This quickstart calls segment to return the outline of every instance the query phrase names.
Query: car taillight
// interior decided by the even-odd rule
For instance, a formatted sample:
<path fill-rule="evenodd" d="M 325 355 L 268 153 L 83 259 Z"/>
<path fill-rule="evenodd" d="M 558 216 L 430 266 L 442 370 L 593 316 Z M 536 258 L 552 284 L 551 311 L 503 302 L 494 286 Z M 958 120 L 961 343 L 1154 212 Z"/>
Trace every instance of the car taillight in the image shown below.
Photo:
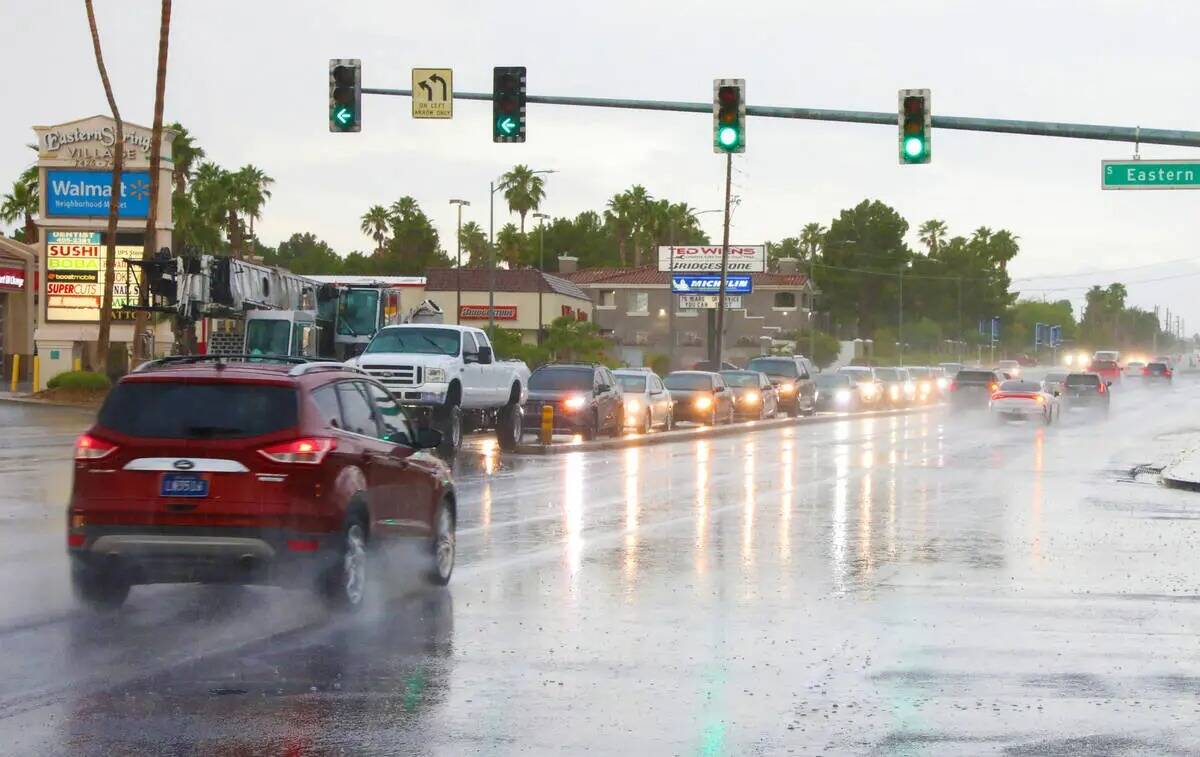
<path fill-rule="evenodd" d="M 83 547 L 86 542 L 86 534 L 67 534 L 67 544 L 69 548 L 78 548 Z"/>
<path fill-rule="evenodd" d="M 1106 385 L 1102 380 L 1098 385 L 1098 392 L 1101 393 L 1105 393 L 1106 389 Z"/>
<path fill-rule="evenodd" d="M 285 544 L 289 550 L 295 552 L 304 552 L 309 553 L 318 551 L 320 545 L 318 541 L 314 539 L 288 539 Z"/>
<path fill-rule="evenodd" d="M 336 448 L 336 440 L 331 438 L 316 437 L 298 439 L 269 446 L 258 450 L 261 455 L 274 462 L 292 464 L 320 464 L 328 453 Z"/>
<path fill-rule="evenodd" d="M 1143 368 L 1142 370 L 1142 374 L 1143 376 L 1147 376 L 1151 375 L 1150 369 L 1148 368 Z"/>
<path fill-rule="evenodd" d="M 956 380 L 951 380 L 948 386 L 949 391 L 957 391 L 958 385 Z"/>
<path fill-rule="evenodd" d="M 75 449 L 75 460 L 97 460 L 105 457 L 116 451 L 117 446 L 112 443 L 84 433 L 76 440 Z"/>
<path fill-rule="evenodd" d="M 989 390 L 992 394 L 993 393 L 997 392 L 999 388 L 999 384 L 995 383 L 993 383 L 989 385 Z"/>

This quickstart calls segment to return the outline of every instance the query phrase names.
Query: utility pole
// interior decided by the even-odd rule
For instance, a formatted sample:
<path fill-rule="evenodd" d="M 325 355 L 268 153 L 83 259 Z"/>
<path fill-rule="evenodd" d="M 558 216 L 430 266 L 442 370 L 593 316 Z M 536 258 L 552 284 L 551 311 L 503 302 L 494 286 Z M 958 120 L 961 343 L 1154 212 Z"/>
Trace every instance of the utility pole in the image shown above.
<path fill-rule="evenodd" d="M 460 199 L 451 199 L 449 204 L 457 205 L 457 230 L 456 234 L 457 250 L 456 285 L 456 324 L 461 324 L 461 279 L 462 257 L 461 228 L 462 208 L 471 204 L 468 201 Z"/>
<path fill-rule="evenodd" d="M 957 360 L 961 363 L 963 359 L 963 343 L 964 341 L 962 327 L 962 277 L 957 277 L 957 292 L 958 296 L 957 305 L 957 337 L 956 341 L 957 355 Z"/>
<path fill-rule="evenodd" d="M 899 286 L 898 307 L 898 321 L 897 338 L 899 359 L 898 360 L 899 364 L 903 366 L 903 351 L 904 347 L 903 338 L 903 279 L 904 266 L 902 263 L 898 277 Z"/>
<path fill-rule="evenodd" d="M 538 321 L 537 344 L 540 346 L 543 342 L 544 323 L 543 308 L 544 258 L 544 220 L 549 219 L 549 215 L 540 212 L 532 214 L 534 218 L 539 220 L 539 276 L 540 276 L 538 288 Z"/>
<path fill-rule="evenodd" d="M 721 277 L 716 318 L 715 355 L 713 362 L 716 370 L 720 370 L 723 357 L 724 322 L 726 294 L 728 256 L 729 248 L 731 180 L 732 153 L 726 153 L 727 161 L 725 183 L 725 196 L 721 272 Z"/>
<path fill-rule="evenodd" d="M 809 263 L 808 282 L 810 290 L 809 305 L 809 349 L 807 357 L 811 360 L 815 361 L 815 339 L 816 317 L 815 306 L 816 290 L 813 277 L 814 273 L 814 267 L 815 249 L 810 248 L 809 253 Z"/>
<path fill-rule="evenodd" d="M 488 332 L 489 340 L 494 336 L 494 300 L 496 280 L 495 267 L 494 222 L 494 195 L 496 190 L 495 182 L 489 182 L 490 195 L 489 208 L 489 284 L 488 307 Z"/>

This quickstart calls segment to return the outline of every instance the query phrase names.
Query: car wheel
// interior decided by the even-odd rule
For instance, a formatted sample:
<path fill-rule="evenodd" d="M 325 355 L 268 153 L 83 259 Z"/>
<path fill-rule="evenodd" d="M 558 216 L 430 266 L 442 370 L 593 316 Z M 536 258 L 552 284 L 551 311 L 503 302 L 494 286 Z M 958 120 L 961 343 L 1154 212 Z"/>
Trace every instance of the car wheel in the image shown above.
<path fill-rule="evenodd" d="M 614 415 L 614 421 L 611 430 L 611 436 L 615 438 L 620 436 L 623 432 L 625 423 L 624 410 L 622 405 Z"/>
<path fill-rule="evenodd" d="M 673 430 L 675 428 L 675 424 L 673 416 L 673 409 L 668 409 L 668 410 L 664 426 L 664 430 L 669 431 Z"/>
<path fill-rule="evenodd" d="M 800 411 L 798 403 L 796 406 L 787 408 L 787 413 L 788 417 L 794 418 L 800 416 Z"/>
<path fill-rule="evenodd" d="M 648 434 L 652 427 L 652 418 L 651 411 L 648 409 L 645 413 L 641 424 L 638 430 L 640 434 Z"/>
<path fill-rule="evenodd" d="M 442 443 L 438 450 L 444 455 L 453 455 L 461 446 L 463 433 L 462 412 L 461 407 L 457 405 L 439 407 L 434 419 L 437 428 L 442 434 Z"/>
<path fill-rule="evenodd" d="M 426 578 L 433 584 L 445 587 L 449 582 L 455 565 L 456 551 L 456 524 L 451 505 L 447 500 L 443 500 L 439 507 L 434 524 L 434 532 L 431 544 L 431 566 Z"/>
<path fill-rule="evenodd" d="M 519 444 L 523 433 L 523 410 L 519 404 L 508 404 L 499 411 L 496 433 L 498 444 L 502 450 L 510 452 L 515 450 Z"/>
<path fill-rule="evenodd" d="M 601 425 L 598 410 L 594 410 L 591 424 L 581 429 L 580 434 L 585 441 L 589 441 L 595 439 L 600 435 Z"/>
<path fill-rule="evenodd" d="M 102 571 L 79 564 L 72 565 L 71 572 L 72 590 L 77 600 L 94 610 L 101 611 L 109 611 L 119 609 L 125 601 L 129 593 L 131 586 L 128 580 L 107 571 Z"/>
<path fill-rule="evenodd" d="M 365 527 L 360 519 L 356 518 L 348 523 L 342 534 L 337 563 L 327 570 L 322 579 L 320 588 L 324 599 L 331 608 L 341 611 L 354 611 L 360 608 L 366 595 L 367 585 L 367 540 Z"/>

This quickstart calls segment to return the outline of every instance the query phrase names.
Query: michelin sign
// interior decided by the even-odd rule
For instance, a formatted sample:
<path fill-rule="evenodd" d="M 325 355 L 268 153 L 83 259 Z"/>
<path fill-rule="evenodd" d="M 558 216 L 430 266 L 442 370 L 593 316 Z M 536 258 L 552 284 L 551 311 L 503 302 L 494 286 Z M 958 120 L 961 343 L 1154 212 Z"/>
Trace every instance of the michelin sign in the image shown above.
<path fill-rule="evenodd" d="M 108 215 L 112 176 L 111 171 L 93 170 L 47 169 L 46 174 L 47 191 L 46 196 L 46 209 L 48 217 L 103 217 Z M 146 217 L 149 209 L 150 195 L 150 179 L 148 170 L 122 172 L 119 206 L 119 217 L 133 219 Z"/>
<path fill-rule="evenodd" d="M 720 292 L 721 275 L 673 275 L 672 280 L 672 292 L 676 294 L 711 294 Z M 752 292 L 751 277 L 746 275 L 727 274 L 725 290 L 727 294 L 746 294 Z"/>

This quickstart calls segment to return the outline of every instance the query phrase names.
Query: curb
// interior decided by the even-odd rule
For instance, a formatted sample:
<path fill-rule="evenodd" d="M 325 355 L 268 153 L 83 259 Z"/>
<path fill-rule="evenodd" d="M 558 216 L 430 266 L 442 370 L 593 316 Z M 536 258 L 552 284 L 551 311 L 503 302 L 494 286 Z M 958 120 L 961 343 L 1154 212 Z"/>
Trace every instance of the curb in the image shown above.
<path fill-rule="evenodd" d="M 99 405 L 95 405 L 83 403 L 75 403 L 57 402 L 48 400 L 44 400 L 26 396 L 0 396 L 0 403 L 25 404 L 38 406 L 88 410 L 95 411 L 99 409 Z"/>
<path fill-rule="evenodd" d="M 516 454 L 541 456 L 580 452 L 621 449 L 727 436 L 793 426 L 812 425 L 848 420 L 867 419 L 919 414 L 944 407 L 944 402 L 920 407 L 841 414 L 815 415 L 805 417 L 750 421 L 715 427 L 708 426 L 578 443 L 526 444 L 517 445 Z"/>

